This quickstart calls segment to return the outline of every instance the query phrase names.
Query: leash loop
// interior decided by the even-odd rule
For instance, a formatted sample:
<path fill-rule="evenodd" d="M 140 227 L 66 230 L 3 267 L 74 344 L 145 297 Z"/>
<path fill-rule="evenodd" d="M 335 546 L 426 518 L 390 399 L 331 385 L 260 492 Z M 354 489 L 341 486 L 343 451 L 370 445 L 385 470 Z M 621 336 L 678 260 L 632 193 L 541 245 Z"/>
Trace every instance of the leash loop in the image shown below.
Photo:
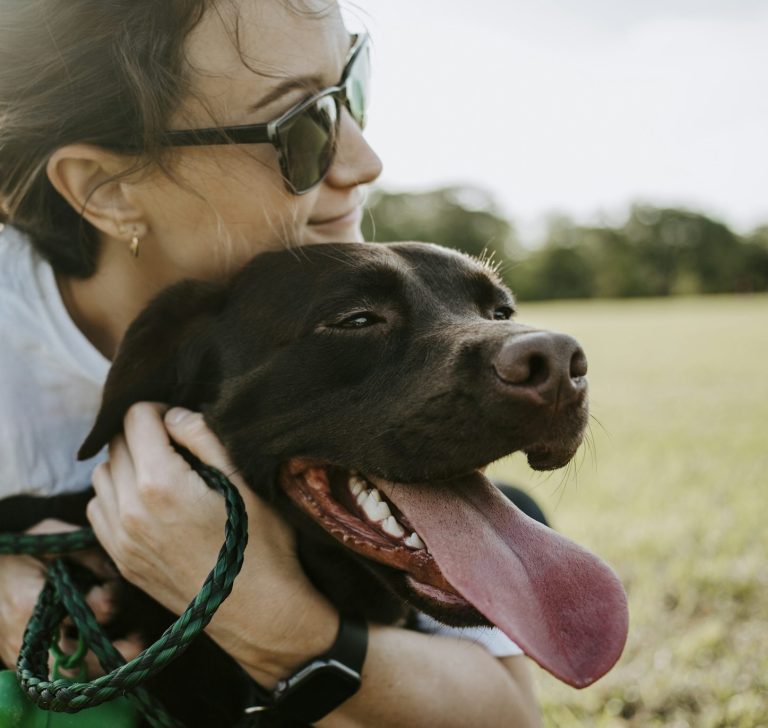
<path fill-rule="evenodd" d="M 225 538 L 213 570 L 207 576 L 199 592 L 187 608 L 156 642 L 127 663 L 113 646 L 74 583 L 64 562 L 58 558 L 48 568 L 48 577 L 26 629 L 17 665 L 17 676 L 24 693 L 38 706 L 51 711 L 73 713 L 102 704 L 126 694 L 139 704 L 148 721 L 157 728 L 180 728 L 181 724 L 170 716 L 141 686 L 184 652 L 209 623 L 219 606 L 230 593 L 236 576 L 241 569 L 248 538 L 245 506 L 237 489 L 219 470 L 201 462 L 184 448 L 175 447 L 209 486 L 224 496 L 227 510 Z M 107 674 L 88 682 L 48 677 L 49 648 L 66 614 L 70 615 L 84 643 L 93 650 Z M 0 536 L 0 554 L 54 555 L 87 549 L 98 544 L 90 528 L 75 532 L 40 536 L 12 534 Z"/>

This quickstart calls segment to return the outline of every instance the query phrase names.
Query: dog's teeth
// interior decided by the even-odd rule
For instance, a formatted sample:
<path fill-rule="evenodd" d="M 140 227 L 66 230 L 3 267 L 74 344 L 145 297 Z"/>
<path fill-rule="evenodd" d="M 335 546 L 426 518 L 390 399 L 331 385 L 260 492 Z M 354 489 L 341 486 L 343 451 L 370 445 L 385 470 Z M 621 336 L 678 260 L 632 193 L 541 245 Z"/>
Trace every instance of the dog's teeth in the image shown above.
<path fill-rule="evenodd" d="M 374 490 L 363 490 L 359 495 L 358 495 L 356 499 L 360 505 L 361 498 L 364 501 L 371 499 L 375 502 L 380 502 L 380 498 L 376 498 L 373 494 L 374 494 Z"/>
<path fill-rule="evenodd" d="M 405 545 L 413 549 L 424 549 L 425 545 L 419 536 L 414 531 L 409 537 L 404 540 Z"/>
<path fill-rule="evenodd" d="M 405 535 L 405 531 L 396 519 L 391 515 L 382 522 L 381 527 L 384 532 L 394 537 L 399 538 Z"/>
<path fill-rule="evenodd" d="M 358 505 L 362 508 L 368 500 L 368 491 L 361 491 L 356 497 L 356 501 Z"/>
<path fill-rule="evenodd" d="M 349 480 L 349 488 L 353 495 L 357 496 L 365 490 L 366 484 L 364 480 L 358 476 L 352 476 Z"/>
<path fill-rule="evenodd" d="M 381 502 L 381 496 L 378 490 L 374 488 L 374 489 L 370 490 L 369 493 L 369 498 L 374 500 L 377 502 Z"/>
<path fill-rule="evenodd" d="M 369 519 L 374 522 L 378 522 L 387 518 L 390 514 L 390 510 L 386 504 L 375 500 L 374 496 L 369 496 L 362 506 L 362 510 Z"/>
<path fill-rule="evenodd" d="M 368 497 L 361 507 L 365 515 L 371 520 L 376 520 L 375 517 L 378 512 L 378 506 L 375 501 Z"/>

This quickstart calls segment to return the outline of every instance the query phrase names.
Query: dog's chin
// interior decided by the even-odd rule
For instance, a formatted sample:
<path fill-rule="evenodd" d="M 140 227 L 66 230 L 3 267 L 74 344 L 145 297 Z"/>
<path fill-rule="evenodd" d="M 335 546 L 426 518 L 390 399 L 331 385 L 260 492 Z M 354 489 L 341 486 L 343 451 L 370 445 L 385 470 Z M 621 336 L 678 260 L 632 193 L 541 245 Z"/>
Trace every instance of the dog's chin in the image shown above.
<path fill-rule="evenodd" d="M 428 550 L 403 513 L 360 473 L 348 471 L 332 464 L 310 459 L 296 458 L 282 466 L 279 484 L 297 508 L 309 516 L 327 533 L 344 546 L 365 559 L 370 567 L 405 603 L 409 603 L 445 623 L 460 626 L 488 625 L 488 621 L 452 587 L 444 577 Z M 374 502 L 365 505 L 375 491 Z"/>
<path fill-rule="evenodd" d="M 573 458 L 582 443 L 586 426 L 586 408 L 576 411 L 572 421 L 566 423 L 567 427 L 552 428 L 546 437 L 539 439 L 532 444 L 522 448 L 527 457 L 528 464 L 533 470 L 544 471 L 554 470 L 566 466 Z"/>
<path fill-rule="evenodd" d="M 533 469 L 539 471 L 546 471 L 559 469 L 567 465 L 573 458 L 580 444 L 580 441 L 571 443 L 546 443 L 538 444 L 529 448 L 524 451 L 526 455 L 529 466 Z"/>

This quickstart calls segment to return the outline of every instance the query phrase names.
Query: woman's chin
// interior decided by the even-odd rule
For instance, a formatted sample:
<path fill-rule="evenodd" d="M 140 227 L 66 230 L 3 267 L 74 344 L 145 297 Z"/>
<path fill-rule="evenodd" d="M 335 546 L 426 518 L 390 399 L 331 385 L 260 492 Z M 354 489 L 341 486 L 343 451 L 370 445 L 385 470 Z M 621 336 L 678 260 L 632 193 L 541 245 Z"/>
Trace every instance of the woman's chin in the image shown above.
<path fill-rule="evenodd" d="M 308 225 L 306 229 L 306 233 L 303 237 L 302 244 L 341 243 L 360 243 L 365 242 L 359 227 L 359 225 Z"/>
<path fill-rule="evenodd" d="M 362 217 L 360 208 L 356 208 L 353 212 L 345 216 L 323 222 L 308 222 L 305 227 L 304 244 L 340 242 L 345 243 L 355 243 L 364 242 L 361 230 L 361 223 Z"/>

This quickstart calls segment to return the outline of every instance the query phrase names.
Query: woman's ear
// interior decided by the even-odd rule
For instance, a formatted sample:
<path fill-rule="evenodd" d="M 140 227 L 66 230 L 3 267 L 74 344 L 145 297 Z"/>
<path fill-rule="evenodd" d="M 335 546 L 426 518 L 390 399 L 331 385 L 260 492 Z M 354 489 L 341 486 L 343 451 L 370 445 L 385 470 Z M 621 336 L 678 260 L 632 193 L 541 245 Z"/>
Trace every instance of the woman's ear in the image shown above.
<path fill-rule="evenodd" d="M 83 143 L 76 143 L 59 148 L 51 156 L 47 165 L 47 175 L 51 183 L 63 198 L 96 229 L 112 237 L 123 238 L 127 227 L 133 230 L 144 226 L 143 213 L 130 194 L 130 187 L 120 175 L 131 168 L 129 159 L 97 146 Z"/>

